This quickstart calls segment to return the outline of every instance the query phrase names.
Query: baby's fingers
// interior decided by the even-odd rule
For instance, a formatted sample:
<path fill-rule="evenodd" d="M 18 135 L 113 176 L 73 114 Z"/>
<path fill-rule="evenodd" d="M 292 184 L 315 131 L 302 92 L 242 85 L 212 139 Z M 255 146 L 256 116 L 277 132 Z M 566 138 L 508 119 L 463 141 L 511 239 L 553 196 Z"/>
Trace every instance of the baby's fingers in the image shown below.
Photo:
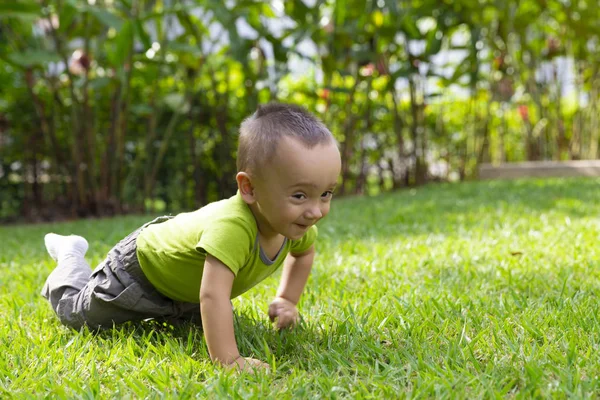
<path fill-rule="evenodd" d="M 268 313 L 269 317 L 272 322 L 280 315 L 281 311 L 281 306 L 280 306 L 276 304 L 272 304 L 269 306 Z"/>
<path fill-rule="evenodd" d="M 231 370 L 233 369 L 239 373 L 244 372 L 248 373 L 253 374 L 259 371 L 270 371 L 270 366 L 266 363 L 257 359 L 246 357 L 247 358 L 238 357 L 235 361 L 228 365 L 225 365 L 225 368 Z"/>
<path fill-rule="evenodd" d="M 251 358 L 245 358 L 245 364 L 243 370 L 252 373 L 258 372 L 258 371 L 262 370 L 266 371 L 270 371 L 270 366 L 266 363 L 257 359 Z"/>
<path fill-rule="evenodd" d="M 281 329 L 286 328 L 290 326 L 295 326 L 297 322 L 298 316 L 297 312 L 289 310 L 287 310 L 279 314 L 277 319 L 277 323 L 276 325 L 277 329 Z"/>

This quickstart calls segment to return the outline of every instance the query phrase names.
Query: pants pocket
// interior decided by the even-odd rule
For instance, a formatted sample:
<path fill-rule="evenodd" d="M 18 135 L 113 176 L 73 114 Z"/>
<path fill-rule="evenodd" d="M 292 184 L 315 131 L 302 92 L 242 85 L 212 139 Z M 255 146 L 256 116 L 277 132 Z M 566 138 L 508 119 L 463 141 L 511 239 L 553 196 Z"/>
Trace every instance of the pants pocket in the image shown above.
<path fill-rule="evenodd" d="M 114 287 L 107 288 L 100 285 L 94 288 L 92 296 L 94 300 L 111 305 L 124 310 L 133 310 L 134 307 L 139 301 L 142 296 L 143 292 L 139 284 L 134 282 L 117 293 L 114 293 Z M 109 285 L 114 282 L 107 281 Z"/>

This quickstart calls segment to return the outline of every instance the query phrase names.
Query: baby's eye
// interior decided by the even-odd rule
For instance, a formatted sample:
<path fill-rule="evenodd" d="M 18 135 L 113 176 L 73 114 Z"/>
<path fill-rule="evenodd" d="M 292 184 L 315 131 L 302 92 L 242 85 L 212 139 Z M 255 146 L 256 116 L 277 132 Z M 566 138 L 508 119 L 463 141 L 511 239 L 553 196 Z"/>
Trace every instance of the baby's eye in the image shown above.
<path fill-rule="evenodd" d="M 306 199 L 306 195 L 302 193 L 297 193 L 292 195 L 293 198 L 298 200 L 302 200 Z"/>
<path fill-rule="evenodd" d="M 327 198 L 331 198 L 333 195 L 333 191 L 327 191 L 323 193 L 322 193 L 321 197 L 327 199 Z"/>

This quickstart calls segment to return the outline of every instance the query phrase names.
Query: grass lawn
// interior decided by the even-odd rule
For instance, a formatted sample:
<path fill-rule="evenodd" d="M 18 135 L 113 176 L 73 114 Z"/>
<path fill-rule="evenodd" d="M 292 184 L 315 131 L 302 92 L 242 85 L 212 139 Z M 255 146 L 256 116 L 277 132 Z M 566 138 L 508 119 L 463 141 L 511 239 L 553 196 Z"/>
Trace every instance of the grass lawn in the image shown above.
<path fill-rule="evenodd" d="M 265 310 L 277 287 L 277 276 L 234 301 L 236 312 L 236 334 L 241 353 L 271 362 L 273 373 L 237 376 L 215 369 L 209 361 L 202 332 L 191 326 L 170 327 L 156 324 L 126 325 L 100 333 L 73 331 L 61 326 L 39 291 L 54 266 L 42 243 L 45 232 L 83 234 L 90 242 L 88 260 L 94 267 L 117 241 L 149 218 L 141 216 L 40 225 L 0 227 L 0 397 L 154 398 L 229 397 L 315 398 L 360 397 L 381 398 L 600 397 L 600 342 L 600 179 L 556 179 L 438 185 L 368 198 L 346 198 L 335 201 L 330 216 L 320 224 L 317 261 L 300 306 L 304 321 L 299 330 L 277 333 L 268 322 Z"/>

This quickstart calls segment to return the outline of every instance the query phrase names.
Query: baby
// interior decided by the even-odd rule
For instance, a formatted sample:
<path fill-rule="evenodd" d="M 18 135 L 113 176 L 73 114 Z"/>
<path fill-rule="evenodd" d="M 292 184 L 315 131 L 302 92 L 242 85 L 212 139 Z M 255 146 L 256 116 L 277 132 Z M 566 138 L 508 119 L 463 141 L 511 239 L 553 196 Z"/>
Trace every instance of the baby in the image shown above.
<path fill-rule="evenodd" d="M 63 236 L 51 233 L 45 236 L 47 251 L 58 264 L 45 283 L 42 293 L 49 301 L 63 324 L 78 329 L 85 325 L 93 329 L 108 328 L 120 323 L 150 318 L 185 319 L 201 323 L 210 356 L 213 361 L 231 368 L 269 368 L 265 362 L 239 355 L 234 333 L 233 314 L 230 300 L 244 293 L 283 266 L 281 281 L 276 295 L 267 312 L 279 329 L 294 326 L 298 320 L 297 305 L 311 270 L 315 253 L 314 243 L 317 237 L 316 223 L 328 214 L 341 167 L 340 156 L 335 139 L 323 124 L 301 107 L 283 104 L 270 104 L 261 107 L 241 124 L 237 160 L 237 194 L 230 198 L 209 204 L 195 211 L 171 217 L 160 217 L 147 223 L 114 246 L 105 260 L 92 271 L 84 258 L 89 243 L 81 236 Z"/>

